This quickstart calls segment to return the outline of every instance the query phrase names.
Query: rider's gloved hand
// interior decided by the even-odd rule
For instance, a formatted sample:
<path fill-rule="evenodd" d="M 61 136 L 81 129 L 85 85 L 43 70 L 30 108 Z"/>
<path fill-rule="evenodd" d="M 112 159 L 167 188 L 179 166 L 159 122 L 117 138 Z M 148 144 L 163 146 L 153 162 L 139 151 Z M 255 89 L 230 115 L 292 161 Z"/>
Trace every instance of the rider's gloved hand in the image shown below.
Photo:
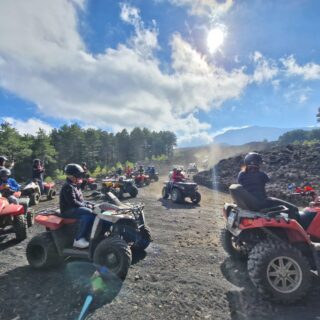
<path fill-rule="evenodd" d="M 94 207 L 94 203 L 90 202 L 86 202 L 86 204 L 85 204 L 87 208 L 93 209 Z"/>

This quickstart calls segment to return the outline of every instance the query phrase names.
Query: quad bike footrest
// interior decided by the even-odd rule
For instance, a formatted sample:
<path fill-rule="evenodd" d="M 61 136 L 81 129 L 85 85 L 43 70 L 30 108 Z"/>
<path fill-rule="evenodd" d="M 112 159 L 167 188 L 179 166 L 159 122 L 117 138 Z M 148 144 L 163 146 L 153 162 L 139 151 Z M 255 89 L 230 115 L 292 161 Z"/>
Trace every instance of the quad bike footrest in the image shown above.
<path fill-rule="evenodd" d="M 89 250 L 87 249 L 68 248 L 67 248 L 62 251 L 63 256 L 68 257 L 74 257 L 78 258 L 89 259 Z"/>

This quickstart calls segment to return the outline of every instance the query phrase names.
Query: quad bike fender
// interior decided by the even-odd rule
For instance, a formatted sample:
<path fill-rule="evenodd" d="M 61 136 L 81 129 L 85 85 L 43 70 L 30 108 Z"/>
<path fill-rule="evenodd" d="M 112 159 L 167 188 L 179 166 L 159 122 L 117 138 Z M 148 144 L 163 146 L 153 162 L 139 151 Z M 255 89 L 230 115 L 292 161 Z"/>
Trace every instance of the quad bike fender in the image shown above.
<path fill-rule="evenodd" d="M 266 233 L 270 229 L 278 228 L 284 230 L 285 234 L 286 234 L 288 239 L 290 243 L 301 242 L 307 243 L 311 246 L 311 241 L 304 229 L 300 225 L 297 221 L 293 220 L 277 219 L 273 218 L 269 219 L 262 218 L 254 219 L 247 218 L 242 220 L 238 228 L 242 231 L 252 229 L 263 229 Z"/>
<path fill-rule="evenodd" d="M 24 206 L 22 205 L 11 204 L 7 204 L 7 205 L 0 206 L 0 216 L 8 215 L 13 216 L 23 215 L 25 212 Z"/>
<path fill-rule="evenodd" d="M 59 217 L 55 215 L 42 215 L 40 214 L 36 216 L 35 220 L 38 224 L 42 225 L 51 230 L 56 230 L 62 227 L 63 225 L 68 224 L 72 224 L 76 222 L 78 220 L 74 219 L 70 219 Z"/>

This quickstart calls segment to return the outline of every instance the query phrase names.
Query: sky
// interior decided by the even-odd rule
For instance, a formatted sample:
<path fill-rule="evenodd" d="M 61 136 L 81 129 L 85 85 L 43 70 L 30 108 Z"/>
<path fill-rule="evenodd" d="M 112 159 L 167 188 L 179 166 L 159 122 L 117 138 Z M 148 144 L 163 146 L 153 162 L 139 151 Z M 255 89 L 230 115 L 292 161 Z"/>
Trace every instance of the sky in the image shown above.
<path fill-rule="evenodd" d="M 316 125 L 316 114 L 320 101 L 320 1 L 314 0 L 144 0 L 117 1 L 110 0 L 0 0 L 0 122 L 9 122 L 22 133 L 36 133 L 40 127 L 49 132 L 53 128 L 76 122 L 85 128 L 93 127 L 115 132 L 126 128 L 130 130 L 136 126 L 147 127 L 153 130 L 170 130 L 176 132 L 180 146 L 202 145 L 213 142 L 215 135 L 231 128 L 239 128 L 253 125 L 286 128 L 298 128 Z"/>

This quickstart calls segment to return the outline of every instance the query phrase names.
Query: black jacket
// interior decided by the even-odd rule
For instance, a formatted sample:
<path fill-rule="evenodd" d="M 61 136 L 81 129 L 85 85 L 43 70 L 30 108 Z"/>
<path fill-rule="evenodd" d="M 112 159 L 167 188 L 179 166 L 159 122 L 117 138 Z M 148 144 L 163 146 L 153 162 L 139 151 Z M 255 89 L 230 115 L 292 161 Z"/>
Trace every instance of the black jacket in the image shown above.
<path fill-rule="evenodd" d="M 41 166 L 33 166 L 32 171 L 32 179 L 38 179 L 43 180 L 43 178 L 44 168 Z"/>
<path fill-rule="evenodd" d="M 260 201 L 264 201 L 267 197 L 266 193 L 265 186 L 270 180 L 266 173 L 259 171 L 241 171 L 238 176 L 238 183 L 242 185 L 245 189 Z"/>
<path fill-rule="evenodd" d="M 81 189 L 80 189 L 68 179 L 67 179 L 60 192 L 60 211 L 62 215 L 66 211 L 73 208 L 85 207 L 86 206 L 86 202 L 85 202 L 82 194 Z"/>

